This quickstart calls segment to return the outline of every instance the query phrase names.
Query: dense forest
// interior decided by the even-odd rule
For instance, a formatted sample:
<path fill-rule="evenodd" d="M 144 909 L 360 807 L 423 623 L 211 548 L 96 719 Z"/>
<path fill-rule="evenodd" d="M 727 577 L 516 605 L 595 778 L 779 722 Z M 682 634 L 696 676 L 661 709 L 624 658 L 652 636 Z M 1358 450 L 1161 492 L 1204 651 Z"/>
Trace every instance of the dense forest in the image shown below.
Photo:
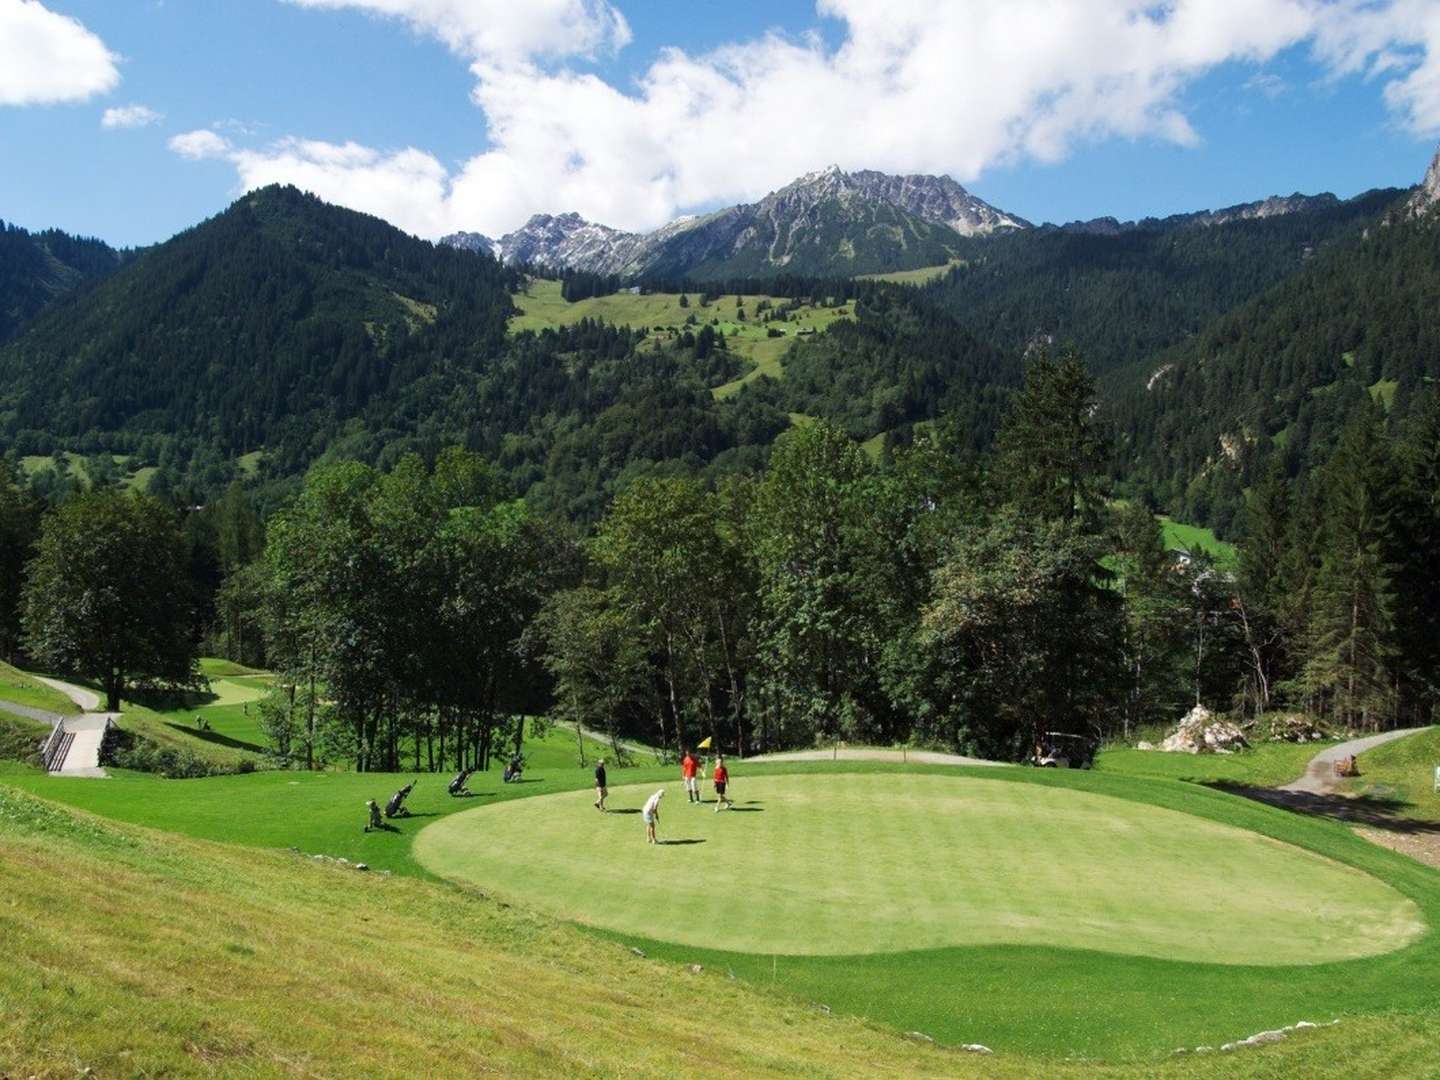
<path fill-rule="evenodd" d="M 57 299 L 91 281 L 101 278 L 117 269 L 130 257 L 129 253 L 117 252 L 98 239 L 74 237 L 55 228 L 33 233 L 0 219 L 0 344 L 14 337 L 24 325 Z"/>

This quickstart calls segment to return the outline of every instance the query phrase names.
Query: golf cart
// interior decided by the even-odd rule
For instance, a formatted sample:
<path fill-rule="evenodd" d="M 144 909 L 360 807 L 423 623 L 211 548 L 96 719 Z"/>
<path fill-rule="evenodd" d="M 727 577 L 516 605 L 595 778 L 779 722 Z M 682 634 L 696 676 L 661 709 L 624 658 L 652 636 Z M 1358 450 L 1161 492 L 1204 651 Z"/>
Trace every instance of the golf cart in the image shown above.
<path fill-rule="evenodd" d="M 1045 732 L 1036 747 L 1033 764 L 1040 767 L 1090 769 L 1092 765 L 1097 746 L 1096 741 L 1088 736 L 1057 732 Z"/>

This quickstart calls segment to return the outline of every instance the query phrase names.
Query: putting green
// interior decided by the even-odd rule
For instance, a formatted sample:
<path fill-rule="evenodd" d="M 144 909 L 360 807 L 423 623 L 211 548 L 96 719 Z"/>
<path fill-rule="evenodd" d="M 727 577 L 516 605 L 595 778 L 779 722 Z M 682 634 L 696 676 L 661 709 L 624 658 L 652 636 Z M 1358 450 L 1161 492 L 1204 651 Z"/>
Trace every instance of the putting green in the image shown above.
<path fill-rule="evenodd" d="M 1154 806 L 1046 785 L 930 775 L 832 774 L 741 778 L 735 787 L 738 809 L 714 814 L 712 805 L 688 806 L 678 784 L 666 785 L 657 846 L 646 845 L 638 808 L 654 786 L 615 788 L 607 816 L 591 808 L 592 793 L 578 792 L 519 799 L 446 817 L 417 835 L 414 855 L 427 869 L 561 918 L 665 941 L 752 953 L 855 954 L 986 944 L 1045 944 L 1182 960 L 1255 965 L 1312 964 L 1383 953 L 1400 947 L 1425 930 L 1417 907 L 1385 883 L 1329 859 L 1256 834 Z"/>

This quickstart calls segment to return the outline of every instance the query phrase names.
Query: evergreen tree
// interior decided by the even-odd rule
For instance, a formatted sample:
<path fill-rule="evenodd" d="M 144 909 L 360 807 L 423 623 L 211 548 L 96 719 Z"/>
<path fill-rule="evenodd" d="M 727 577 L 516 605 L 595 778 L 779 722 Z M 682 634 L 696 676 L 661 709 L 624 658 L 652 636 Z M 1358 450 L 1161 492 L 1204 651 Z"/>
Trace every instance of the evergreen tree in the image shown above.
<path fill-rule="evenodd" d="M 1395 708 L 1396 646 L 1394 568 L 1390 559 L 1390 523 L 1389 496 L 1394 481 L 1374 410 L 1360 413 L 1347 427 L 1324 472 L 1326 500 L 1322 532 L 1324 549 L 1314 589 L 1307 656 L 1301 680 L 1307 693 L 1340 722 L 1351 728 L 1376 728 L 1393 717 Z"/>
<path fill-rule="evenodd" d="M 1095 385 L 1078 354 L 1071 348 L 1059 352 L 1041 351 L 1027 367 L 1024 383 L 1002 425 L 998 436 L 996 477 L 1003 502 L 1012 502 L 1023 512 L 1052 520 L 1093 522 L 1102 502 L 1101 475 L 1107 461 L 1107 446 L 1096 419 Z"/>

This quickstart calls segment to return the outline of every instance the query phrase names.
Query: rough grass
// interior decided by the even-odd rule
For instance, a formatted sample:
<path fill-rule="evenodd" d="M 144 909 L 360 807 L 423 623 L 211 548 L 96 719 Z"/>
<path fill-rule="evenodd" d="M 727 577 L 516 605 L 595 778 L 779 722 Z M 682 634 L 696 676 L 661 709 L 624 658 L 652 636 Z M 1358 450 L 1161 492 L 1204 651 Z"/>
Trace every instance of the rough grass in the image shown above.
<path fill-rule="evenodd" d="M 1167 548 L 1182 548 L 1188 551 L 1205 551 L 1214 557 L 1216 565 L 1222 569 L 1233 570 L 1237 564 L 1238 555 L 1235 546 L 1216 537 L 1213 531 L 1207 528 L 1174 521 L 1162 514 L 1159 518 L 1162 525 L 1164 542 Z"/>
<path fill-rule="evenodd" d="M 1440 794 L 1434 790 L 1435 769 L 1440 766 L 1440 727 L 1431 729 L 1379 746 L 1359 756 L 1360 777 L 1345 783 L 1345 788 L 1352 793 L 1402 802 L 1406 816 L 1431 821 L 1440 820 Z"/>
<path fill-rule="evenodd" d="M 129 456 L 116 454 L 111 456 L 122 474 L 121 486 L 129 490 L 147 491 L 150 478 L 159 470 L 151 466 L 132 466 Z M 50 455 L 25 455 L 20 460 L 21 468 L 27 476 L 32 476 L 47 468 L 53 468 L 54 462 Z M 67 461 L 69 472 L 88 486 L 91 482 L 85 458 L 75 452 L 65 451 L 63 455 Z"/>
<path fill-rule="evenodd" d="M 0 710 L 6 702 L 26 707 L 64 715 L 78 714 L 80 708 L 66 696 L 28 674 L 5 663 L 0 663 Z"/>
<path fill-rule="evenodd" d="M 727 973 L 828 1007 L 956 1044 L 977 1041 L 1014 1054 L 1044 1054 L 1046 1075 L 1061 1072 L 1064 1057 L 1139 1060 L 1142 1075 L 1213 1075 L 1254 1068 L 1252 1075 L 1290 1076 L 1341 1060 L 1352 1075 L 1426 1075 L 1427 1037 L 1440 1033 L 1440 949 L 1433 931 L 1406 949 L 1368 959 L 1298 967 L 1258 967 L 1170 961 L 1055 947 L 1044 930 L 1028 945 L 958 947 L 865 956 L 785 956 L 732 952 L 611 935 L 658 958 Z M 408 875 L 425 875 L 410 857 L 410 841 L 433 816 L 401 820 L 393 833 L 362 835 L 363 798 L 385 796 L 404 777 L 271 773 L 181 782 L 122 776 L 107 782 L 60 781 L 13 767 L 0 767 L 0 780 L 108 814 L 187 833 L 355 858 Z M 1431 927 L 1440 921 L 1440 874 L 1355 837 L 1338 824 L 1302 817 L 1198 786 L 1157 779 L 1047 770 L 999 770 L 1008 782 L 1109 795 L 1188 813 L 1308 848 L 1379 877 L 1416 902 Z M 573 749 L 553 766 L 533 767 L 524 785 L 501 785 L 497 772 L 474 778 L 475 801 L 448 800 L 441 777 L 424 777 L 411 802 L 418 815 L 440 814 L 525 795 L 589 789 L 589 769 L 575 766 Z M 1343 1015 L 1343 1041 L 1312 1032 L 1276 1047 L 1223 1056 L 1224 1065 L 1168 1061 L 1171 1048 L 1217 1044 L 1302 1020 L 1321 1021 Z M 997 781 L 997 771 L 853 763 L 841 763 L 845 774 L 904 776 L 906 772 Z M 830 763 L 736 764 L 740 793 L 759 775 L 835 775 Z M 748 885 L 719 864 L 707 865 L 692 881 L 695 893 L 718 891 L 742 906 Z M 1083 866 L 1093 855 L 1083 842 L 1068 839 L 1061 845 L 1027 847 L 1036 865 Z M 650 767 L 611 774 L 616 785 L 675 780 L 674 770 Z M 637 840 L 614 848 L 615 860 L 650 854 Z M 1128 879 L 1137 894 L 1151 887 L 1153 879 L 1141 866 Z M 1023 1057 L 1017 1071 L 1031 1076 L 1041 1066 Z M 1058 929 L 1069 913 L 1057 903 L 1051 920 Z M 1298 908 L 1287 917 L 1303 921 L 1311 916 Z M 816 1058 L 815 1072 L 824 1072 L 829 1058 Z M 598 817 L 577 792 L 581 810 Z"/>
<path fill-rule="evenodd" d="M 857 275 L 858 279 L 913 285 L 923 284 L 942 276 L 954 267 L 966 265 L 966 261 L 961 259 L 953 259 L 944 264 L 908 270 L 873 274 Z"/>
<path fill-rule="evenodd" d="M 1322 743 L 1299 744 L 1278 741 L 1259 743 L 1250 749 L 1231 754 L 1189 754 L 1119 748 L 1104 750 L 1096 756 L 1095 767 L 1098 771 L 1138 776 L 1164 777 L 1201 783 L 1227 783 L 1258 787 L 1276 787 L 1290 782 L 1303 775 L 1309 762 L 1326 744 Z"/>
<path fill-rule="evenodd" d="M 716 328 L 724 332 L 728 350 L 754 366 L 743 376 L 712 391 L 718 399 L 736 394 L 744 384 L 764 376 L 783 377 L 783 357 L 801 331 L 822 331 L 837 319 L 848 316 L 850 307 L 839 308 L 807 305 L 790 314 L 787 321 L 763 323 L 756 306 L 765 299 L 775 308 L 789 302 L 785 299 L 760 295 L 726 295 L 701 308 L 698 293 L 689 294 L 689 307 L 680 307 L 680 294 L 658 293 L 638 295 L 625 292 L 568 303 L 563 298 L 558 280 L 530 279 L 524 291 L 513 298 L 521 314 L 510 319 L 509 332 L 537 331 L 572 324 L 587 318 L 654 331 L 656 327 L 681 330 L 692 315 L 698 326 L 717 319 Z M 736 319 L 738 300 L 746 313 L 746 321 Z M 783 332 L 784 337 L 770 338 L 767 331 L 772 327 Z"/>
<path fill-rule="evenodd" d="M 641 784 L 616 789 L 608 816 L 591 809 L 589 792 L 519 800 L 450 817 L 418 835 L 414 852 L 422 865 L 442 876 L 475 883 L 562 918 L 687 945 L 790 955 L 885 953 L 968 945 L 1028 944 L 1040 938 L 1053 946 L 1216 963 L 1302 964 L 1390 952 L 1423 930 L 1414 905 L 1374 878 L 1289 846 L 1201 818 L 1095 794 L 973 778 L 868 776 L 758 777 L 739 786 L 741 801 L 732 812 L 686 802 L 678 784 L 666 785 L 660 846 L 645 846 L 636 810 L 655 788 Z M 1084 860 L 1037 860 L 1032 853 L 1070 848 L 1088 852 Z M 717 874 L 733 884 L 727 888 L 694 888 Z M 1287 917 L 1297 907 L 1314 912 L 1302 922 Z"/>
<path fill-rule="evenodd" d="M 20 716 L 6 713 L 0 702 L 0 760 L 17 761 L 32 765 L 40 764 L 38 744 L 50 735 L 51 729 L 50 725 Z"/>

